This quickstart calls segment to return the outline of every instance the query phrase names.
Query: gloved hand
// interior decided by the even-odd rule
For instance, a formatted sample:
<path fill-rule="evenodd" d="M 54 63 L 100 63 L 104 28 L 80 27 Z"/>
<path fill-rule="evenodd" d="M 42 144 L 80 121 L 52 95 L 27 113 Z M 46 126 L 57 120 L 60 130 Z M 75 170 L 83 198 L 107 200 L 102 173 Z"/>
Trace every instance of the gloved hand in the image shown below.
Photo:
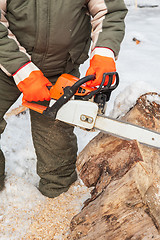
<path fill-rule="evenodd" d="M 116 71 L 116 67 L 114 59 L 114 54 L 112 50 L 106 48 L 102 48 L 98 47 L 94 49 L 92 53 L 93 56 L 90 61 L 90 65 L 86 73 L 86 76 L 95 74 L 96 75 L 96 79 L 87 82 L 86 85 L 90 87 L 94 87 L 98 86 L 102 82 L 103 74 L 104 73 L 110 72 L 114 72 Z M 108 82 L 109 78 L 107 75 L 104 85 L 105 86 L 106 86 Z M 115 79 L 115 77 L 113 77 L 112 85 L 114 83 Z"/>
<path fill-rule="evenodd" d="M 13 73 L 13 77 L 16 83 L 18 88 L 23 94 L 23 100 L 29 101 L 30 102 L 35 101 L 39 101 L 50 100 L 50 94 L 48 88 L 47 90 L 47 86 L 52 86 L 51 82 L 45 77 L 44 76 L 42 72 L 31 62 L 28 63 L 21 68 L 14 74 Z"/>

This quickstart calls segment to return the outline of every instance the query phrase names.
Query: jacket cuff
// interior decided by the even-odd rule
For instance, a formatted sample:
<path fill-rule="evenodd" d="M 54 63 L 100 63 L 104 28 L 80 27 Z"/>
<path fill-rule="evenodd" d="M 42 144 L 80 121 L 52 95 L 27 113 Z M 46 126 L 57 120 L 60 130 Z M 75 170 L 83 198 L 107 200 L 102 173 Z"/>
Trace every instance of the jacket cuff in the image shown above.
<path fill-rule="evenodd" d="M 104 47 L 95 47 L 91 53 L 90 58 L 92 59 L 94 55 L 100 55 L 101 56 L 113 58 L 115 61 L 114 53 L 111 49 Z"/>
<path fill-rule="evenodd" d="M 20 68 L 12 75 L 17 86 L 21 81 L 22 81 L 28 77 L 29 77 L 30 73 L 33 71 L 37 71 L 40 69 L 30 61 L 30 62 L 27 63 Z"/>

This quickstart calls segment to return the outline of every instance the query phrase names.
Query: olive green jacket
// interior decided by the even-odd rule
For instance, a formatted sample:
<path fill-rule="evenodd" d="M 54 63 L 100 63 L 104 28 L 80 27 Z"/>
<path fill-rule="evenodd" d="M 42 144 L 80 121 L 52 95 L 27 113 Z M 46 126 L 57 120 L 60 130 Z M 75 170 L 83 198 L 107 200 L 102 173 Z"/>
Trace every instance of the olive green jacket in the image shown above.
<path fill-rule="evenodd" d="M 120 48 L 120 44 L 124 36 L 124 31 L 125 27 L 124 20 L 127 10 L 123 0 L 28 0 L 0 0 L 0 60 L 1 68 L 7 73 L 13 74 L 22 66 L 30 60 L 48 77 L 65 72 L 69 72 L 84 62 L 88 57 L 88 53 L 92 37 L 92 49 L 95 47 L 106 47 L 112 49 L 117 57 Z"/>

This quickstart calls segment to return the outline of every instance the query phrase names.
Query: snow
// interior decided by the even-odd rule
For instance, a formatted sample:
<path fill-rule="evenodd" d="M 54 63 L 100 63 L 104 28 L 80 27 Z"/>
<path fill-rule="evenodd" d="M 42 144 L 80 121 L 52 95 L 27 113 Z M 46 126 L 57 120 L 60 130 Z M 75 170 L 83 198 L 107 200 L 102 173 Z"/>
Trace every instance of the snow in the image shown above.
<path fill-rule="evenodd" d="M 30 119 L 28 111 L 23 115 L 18 116 L 20 117 L 13 116 L 7 119 L 7 126 L 4 134 L 2 134 L 1 145 L 6 157 L 6 187 L 0 194 L 0 240 L 10 240 L 14 239 L 18 240 L 27 239 L 52 239 L 49 237 L 42 237 L 42 233 L 36 231 L 37 238 L 32 237 L 31 230 L 36 223 L 36 218 L 47 205 L 49 202 L 50 208 L 50 215 L 56 209 L 60 217 L 55 222 L 56 210 L 50 221 L 57 225 L 57 233 L 52 235 L 53 239 L 65 239 L 62 229 L 58 228 L 62 223 L 69 229 L 69 219 L 79 212 L 84 202 L 89 196 L 89 190 L 84 186 L 82 182 L 72 186 L 68 192 L 53 200 L 51 200 L 41 195 L 37 188 L 39 178 L 36 172 L 36 157 L 31 138 L 30 123 Z M 135 8 L 135 1 L 126 0 L 129 11 L 126 20 L 126 32 L 117 63 L 117 70 L 120 76 L 120 86 L 114 91 L 108 104 L 106 114 L 115 117 L 123 116 L 135 103 L 138 97 L 144 93 L 149 92 L 160 92 L 160 31 L 160 7 L 152 8 Z M 96 132 L 87 132 L 77 128 L 75 130 L 78 140 L 79 153 L 83 149 L 88 142 L 98 133 Z M 88 60 L 81 67 L 81 76 L 84 76 L 86 70 L 89 64 Z M 64 215 L 58 211 L 58 207 L 64 209 L 69 211 L 69 215 Z M 149 4 L 159 4 L 159 0 L 151 1 L 147 0 Z M 12 107 L 17 107 L 21 102 L 21 97 Z M 141 0 L 136 2 L 142 5 L 147 3 Z M 141 41 L 138 45 L 133 39 L 133 37 Z M 47 222 L 49 220 L 46 215 Z M 72 201 L 69 200 L 71 196 Z"/>

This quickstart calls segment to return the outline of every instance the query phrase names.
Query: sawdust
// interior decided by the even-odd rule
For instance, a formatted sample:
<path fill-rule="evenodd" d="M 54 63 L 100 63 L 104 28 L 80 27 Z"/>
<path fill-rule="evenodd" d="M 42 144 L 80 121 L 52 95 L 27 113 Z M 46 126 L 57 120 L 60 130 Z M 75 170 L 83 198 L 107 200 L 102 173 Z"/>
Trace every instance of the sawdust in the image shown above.
<path fill-rule="evenodd" d="M 58 197 L 53 199 L 47 198 L 46 197 L 46 201 L 42 207 L 42 204 L 38 206 L 37 211 L 40 214 L 32 216 L 32 223 L 31 223 L 29 232 L 21 239 L 23 240 L 41 240 L 39 239 L 47 240 L 58 239 L 63 240 L 67 239 L 67 235 L 69 234 L 70 224 L 71 219 L 77 214 L 78 214 L 83 206 L 83 202 L 90 196 L 89 191 L 88 187 L 87 189 L 81 182 L 80 184 L 79 180 L 74 184 L 72 185 L 68 191 L 68 192 L 62 194 Z"/>

